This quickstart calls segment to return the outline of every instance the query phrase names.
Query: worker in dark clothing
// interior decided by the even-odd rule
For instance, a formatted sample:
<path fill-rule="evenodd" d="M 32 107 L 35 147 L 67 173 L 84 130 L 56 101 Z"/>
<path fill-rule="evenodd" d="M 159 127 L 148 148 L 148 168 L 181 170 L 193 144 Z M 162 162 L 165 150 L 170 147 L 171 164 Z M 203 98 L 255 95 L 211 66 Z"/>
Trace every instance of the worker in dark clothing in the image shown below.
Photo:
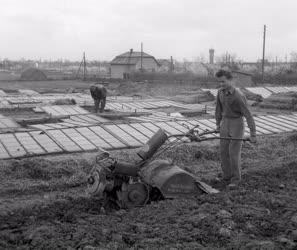
<path fill-rule="evenodd" d="M 106 104 L 106 100 L 107 92 L 106 88 L 103 85 L 99 84 L 95 84 L 90 87 L 90 92 L 92 97 L 94 101 L 95 109 L 95 113 L 97 113 L 99 109 L 99 104 L 100 106 L 100 113 L 102 113 Z"/>
<path fill-rule="evenodd" d="M 218 91 L 216 102 L 216 107 L 215 114 L 217 129 L 220 133 L 220 137 L 243 138 L 244 134 L 244 122 L 243 117 L 245 117 L 250 131 L 250 140 L 252 143 L 256 143 L 256 128 L 254 120 L 247 106 L 246 98 L 239 90 L 234 87 L 234 81 L 231 72 L 223 70 L 219 70 L 216 75 L 220 82 L 221 87 Z M 241 153 L 242 141 L 238 140 L 229 140 L 221 139 L 220 142 L 221 165 L 223 174 L 223 181 L 228 182 L 230 187 L 236 186 L 241 180 Z"/>

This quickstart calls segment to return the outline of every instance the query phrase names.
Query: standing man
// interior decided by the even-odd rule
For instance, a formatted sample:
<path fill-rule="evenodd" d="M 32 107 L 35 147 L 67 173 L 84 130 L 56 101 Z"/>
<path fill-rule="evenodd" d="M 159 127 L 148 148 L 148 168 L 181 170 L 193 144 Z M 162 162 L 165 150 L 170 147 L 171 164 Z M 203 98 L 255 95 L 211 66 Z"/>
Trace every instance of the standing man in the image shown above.
<path fill-rule="evenodd" d="M 94 101 L 95 109 L 95 113 L 97 113 L 99 108 L 99 103 L 100 105 L 100 112 L 101 114 L 104 110 L 105 105 L 106 103 L 106 99 L 107 91 L 105 87 L 103 85 L 99 84 L 95 84 L 90 87 L 90 92 L 92 97 Z"/>
<path fill-rule="evenodd" d="M 256 128 L 254 120 L 248 108 L 245 96 L 238 90 L 234 87 L 234 81 L 231 72 L 224 70 L 219 70 L 216 75 L 220 82 L 220 88 L 217 95 L 215 114 L 217 129 L 220 133 L 220 137 L 243 138 L 244 134 L 244 121 L 243 117 L 245 117 L 250 131 L 250 140 L 252 143 L 256 143 Z M 241 180 L 241 154 L 242 140 L 231 140 L 221 139 L 220 142 L 221 165 L 223 174 L 223 181 L 230 183 L 229 186 L 232 187 L 236 186 Z"/>

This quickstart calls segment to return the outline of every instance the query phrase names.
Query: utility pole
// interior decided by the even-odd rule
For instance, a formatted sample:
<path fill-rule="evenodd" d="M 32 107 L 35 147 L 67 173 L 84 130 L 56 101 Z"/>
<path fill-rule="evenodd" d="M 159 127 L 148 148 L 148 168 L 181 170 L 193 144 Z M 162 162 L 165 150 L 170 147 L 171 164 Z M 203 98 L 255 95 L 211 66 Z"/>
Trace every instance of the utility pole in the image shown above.
<path fill-rule="evenodd" d="M 265 58 L 265 47 L 266 31 L 266 25 L 264 25 L 263 41 L 263 49 L 262 64 L 262 84 L 264 81 L 264 66 L 265 62 L 264 64 Z"/>
<path fill-rule="evenodd" d="M 83 58 L 79 66 L 79 68 L 76 75 L 76 78 L 78 78 L 80 70 L 82 67 L 83 73 L 83 79 L 85 82 L 87 73 L 86 63 L 85 52 L 83 54 Z"/>
<path fill-rule="evenodd" d="M 85 82 L 86 78 L 86 65 L 85 52 L 83 54 L 83 79 Z"/>
<path fill-rule="evenodd" d="M 143 44 L 141 41 L 141 72 L 143 72 Z"/>

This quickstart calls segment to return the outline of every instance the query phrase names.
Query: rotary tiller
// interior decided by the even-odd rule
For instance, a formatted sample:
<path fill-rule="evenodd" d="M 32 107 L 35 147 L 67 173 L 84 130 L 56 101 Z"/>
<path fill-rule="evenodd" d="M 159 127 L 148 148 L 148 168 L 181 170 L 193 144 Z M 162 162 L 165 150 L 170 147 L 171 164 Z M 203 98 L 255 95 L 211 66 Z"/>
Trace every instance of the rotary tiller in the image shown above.
<path fill-rule="evenodd" d="M 118 208 L 128 208 L 145 205 L 149 202 L 167 198 L 190 197 L 194 197 L 203 193 L 217 193 L 217 190 L 202 182 L 193 174 L 166 160 L 155 159 L 166 150 L 174 147 L 186 141 L 193 141 L 198 142 L 215 139 L 242 140 L 246 140 L 241 138 L 225 138 L 214 136 L 215 131 L 205 131 L 199 134 L 195 126 L 185 134 L 169 136 L 160 128 L 136 154 L 142 159 L 136 163 L 124 162 L 110 156 L 108 152 L 104 152 L 96 157 L 96 164 L 93 168 L 88 178 L 88 184 L 87 191 L 89 194 L 105 201 L 112 201 Z"/>

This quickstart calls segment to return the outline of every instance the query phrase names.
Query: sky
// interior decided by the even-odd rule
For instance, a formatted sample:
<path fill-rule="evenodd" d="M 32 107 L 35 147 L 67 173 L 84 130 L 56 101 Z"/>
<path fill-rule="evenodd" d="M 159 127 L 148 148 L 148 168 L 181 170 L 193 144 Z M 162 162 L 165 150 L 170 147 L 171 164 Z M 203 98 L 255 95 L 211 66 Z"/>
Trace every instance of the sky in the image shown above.
<path fill-rule="evenodd" d="M 297 50 L 297 0 L 104 0 L 0 0 L 0 58 L 18 59 L 22 58 L 55 60 L 59 59 L 80 60 L 84 50 L 88 60 L 111 60 L 116 56 L 129 50 L 140 51 L 141 41 L 145 52 L 159 58 L 173 58 L 179 60 L 193 60 L 202 56 L 208 59 L 208 50 L 212 47 L 215 51 L 215 56 L 219 56 L 227 52 L 236 55 L 238 59 L 246 61 L 255 61 L 262 57 L 263 29 L 265 23 L 267 27 L 266 38 L 266 55 L 271 60 L 285 60 L 286 54 L 289 61 L 290 53 Z"/>

